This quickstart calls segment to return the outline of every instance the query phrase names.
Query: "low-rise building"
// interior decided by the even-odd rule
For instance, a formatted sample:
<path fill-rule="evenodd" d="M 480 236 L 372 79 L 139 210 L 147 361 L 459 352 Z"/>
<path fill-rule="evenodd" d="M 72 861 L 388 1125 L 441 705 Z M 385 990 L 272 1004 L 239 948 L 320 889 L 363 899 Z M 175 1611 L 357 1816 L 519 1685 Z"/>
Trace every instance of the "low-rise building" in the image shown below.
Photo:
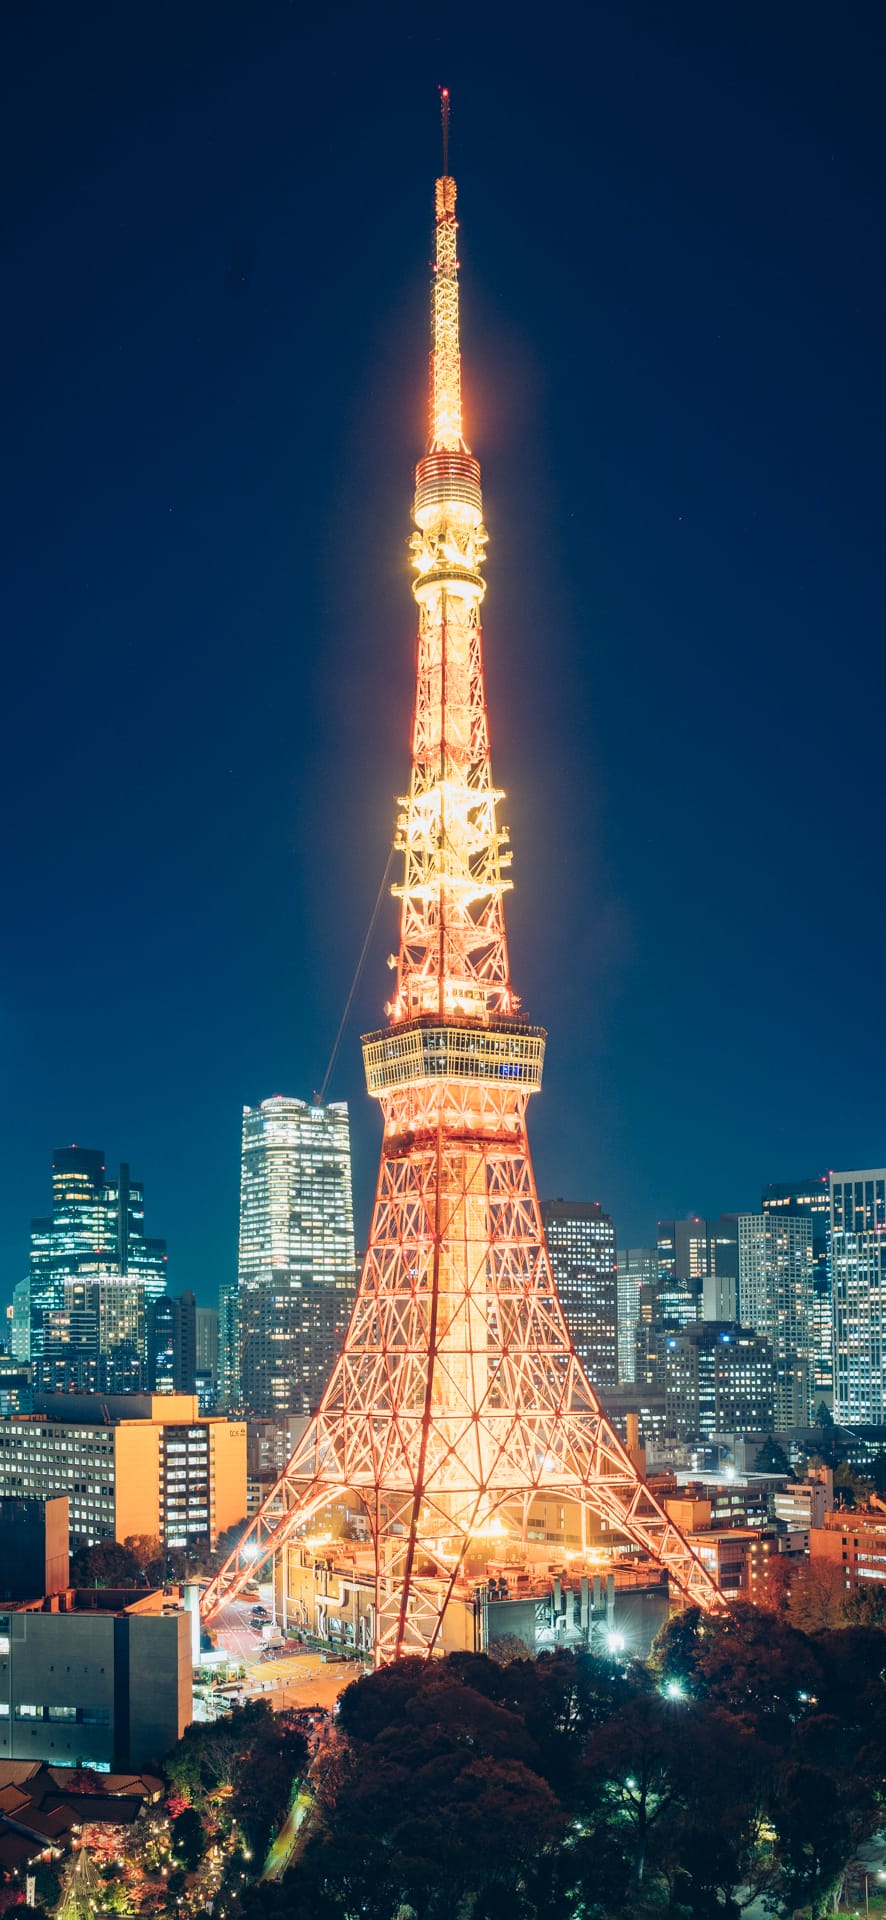
<path fill-rule="evenodd" d="M 812 1565 L 828 1565 L 841 1569 L 846 1590 L 874 1581 L 886 1581 L 886 1506 L 875 1509 L 857 1509 L 839 1512 L 827 1512 L 822 1527 L 811 1527 L 809 1534 L 809 1552 Z"/>
<path fill-rule="evenodd" d="M 213 1545 L 219 1533 L 241 1520 L 246 1514 L 246 1429 L 244 1421 L 200 1415 L 196 1395 L 136 1395 L 66 1394 L 36 1396 L 34 1414 L 0 1419 L 0 1495 L 44 1500 L 58 1494 L 69 1497 L 71 1542 L 74 1547 L 141 1534 L 157 1536 L 170 1548 L 206 1541 Z"/>
<path fill-rule="evenodd" d="M 753 1600 L 761 1596 L 767 1585 L 770 1557 L 778 1550 L 773 1529 L 741 1528 L 733 1527 L 724 1529 L 706 1529 L 689 1533 L 686 1537 L 727 1598 L 740 1596 Z"/>
<path fill-rule="evenodd" d="M 803 1533 L 808 1537 L 813 1528 L 820 1529 L 824 1527 L 826 1514 L 833 1508 L 833 1471 L 825 1466 L 818 1468 L 809 1468 L 804 1481 L 790 1482 L 775 1492 L 773 1501 L 775 1518 L 790 1534 Z"/>
<path fill-rule="evenodd" d="M 0 1613 L 0 1759 L 42 1761 L 104 1769 L 140 1768 L 161 1760 L 181 1736 L 192 1715 L 191 1621 L 181 1600 L 158 1591 L 69 1590 L 65 1593 L 15 1606 Z"/>
<path fill-rule="evenodd" d="M 52 1594 L 65 1590 L 69 1584 L 69 1533 L 68 1500 L 64 1495 L 46 1499 L 0 1497 L 0 1602 L 30 1599 L 35 1593 Z"/>

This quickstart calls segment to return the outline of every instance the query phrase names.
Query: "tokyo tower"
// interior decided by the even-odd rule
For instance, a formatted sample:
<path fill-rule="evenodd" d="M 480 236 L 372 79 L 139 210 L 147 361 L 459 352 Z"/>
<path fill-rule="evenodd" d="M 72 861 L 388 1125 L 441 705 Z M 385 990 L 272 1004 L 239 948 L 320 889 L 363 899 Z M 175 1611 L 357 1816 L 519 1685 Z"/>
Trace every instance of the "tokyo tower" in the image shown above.
<path fill-rule="evenodd" d="M 346 1340 L 317 1414 L 243 1539 L 203 1597 L 203 1616 L 210 1619 L 254 1577 L 257 1566 L 301 1535 L 313 1517 L 347 1492 L 363 1502 L 373 1545 L 376 1664 L 439 1651 L 445 1610 L 456 1590 L 479 1578 L 505 1536 L 524 1541 L 530 1502 L 542 1495 L 584 1505 L 611 1532 L 665 1568 L 677 1593 L 709 1611 L 724 1606 L 718 1586 L 643 1481 L 607 1420 L 579 1361 L 559 1302 L 542 1227 L 526 1132 L 527 1099 L 541 1084 L 546 1032 L 528 1021 L 512 988 L 504 916 L 510 856 L 491 769 L 480 621 L 485 544 L 479 467 L 464 438 L 461 399 L 456 189 L 447 164 L 448 97 L 444 92 L 444 174 L 436 183 L 436 250 L 433 270 L 429 448 L 416 470 L 411 554 L 419 619 L 410 788 L 400 803 L 396 845 L 403 858 L 396 981 L 384 1028 L 362 1040 L 367 1086 L 384 1116 L 381 1161 L 366 1258 Z"/>

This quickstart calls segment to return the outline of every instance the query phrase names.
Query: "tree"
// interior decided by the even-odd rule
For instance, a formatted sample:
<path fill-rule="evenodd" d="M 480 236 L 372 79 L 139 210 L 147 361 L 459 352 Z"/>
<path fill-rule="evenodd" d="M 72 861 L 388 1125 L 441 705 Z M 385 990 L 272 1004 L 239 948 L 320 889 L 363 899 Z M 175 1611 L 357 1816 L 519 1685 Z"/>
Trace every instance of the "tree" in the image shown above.
<path fill-rule="evenodd" d="M 786 1453 L 773 1436 L 769 1436 L 756 1456 L 755 1471 L 765 1473 L 790 1477 L 792 1470 Z"/>
<path fill-rule="evenodd" d="M 883 1587 L 869 1582 L 864 1586 L 859 1586 L 844 1594 L 842 1602 L 842 1622 L 848 1626 L 886 1628 L 886 1592 Z"/>
<path fill-rule="evenodd" d="M 189 1872 L 195 1871 L 205 1853 L 205 1837 L 200 1816 L 195 1807 L 185 1807 L 173 1821 L 171 1832 L 172 1855 Z"/>
<path fill-rule="evenodd" d="M 134 1553 L 127 1547 L 113 1540 L 100 1542 L 92 1547 L 81 1547 L 72 1557 L 70 1567 L 71 1584 L 75 1587 L 130 1587 L 143 1584 L 142 1568 Z"/>
<path fill-rule="evenodd" d="M 771 1746 L 787 1740 L 804 1698 L 817 1693 L 821 1670 L 813 1644 L 805 1635 L 749 1603 L 735 1601 L 729 1614 L 705 1618 L 698 1631 L 694 1672 L 696 1686 L 714 1703 L 728 1710 L 744 1729 L 760 1734 Z"/>
<path fill-rule="evenodd" d="M 788 1917 L 799 1907 L 808 1906 L 813 1920 L 822 1914 L 849 1855 L 851 1844 L 849 1824 L 839 1798 L 833 1776 L 817 1768 L 795 1765 L 784 1770 L 770 1813 L 777 1835 L 775 1852 L 780 1872 L 777 1890 L 779 1912 Z"/>
<path fill-rule="evenodd" d="M 304 1735 L 282 1718 L 268 1715 L 270 1724 L 259 1728 L 240 1764 L 233 1802 L 233 1812 L 254 1853 L 264 1853 L 273 1832 L 285 1817 L 297 1779 L 307 1766 L 308 1750 Z"/>
<path fill-rule="evenodd" d="M 38 1862 L 30 1869 L 34 1876 L 36 1901 L 39 1906 L 51 1911 L 57 1906 L 60 1897 L 62 1884 L 62 1875 L 54 1865 L 46 1862 Z"/>
<path fill-rule="evenodd" d="M 526 1660 L 531 1657 L 529 1645 L 520 1636 L 513 1634 L 504 1634 L 496 1637 L 489 1645 L 489 1657 L 499 1665 L 506 1666 L 516 1660 Z"/>
<path fill-rule="evenodd" d="M 377 1912 L 387 1920 L 405 1901 L 427 1920 L 438 1920 L 460 1911 L 489 1915 L 502 1905 L 515 1915 L 526 1910 L 519 1884 L 560 1841 L 565 1825 L 564 1809 L 545 1777 L 540 1747 L 510 1695 L 517 1687 L 538 1704 L 533 1662 L 515 1662 L 504 1669 L 484 1656 L 463 1655 L 436 1662 L 406 1660 L 351 1684 L 339 1705 L 339 1738 L 353 1750 L 354 1765 L 341 1764 L 317 1779 L 322 1836 L 309 1843 L 292 1879 L 299 1898 L 310 1878 L 325 1898 L 339 1897 L 342 1912 Z M 360 1904 L 349 1907 L 357 1874 Z"/>
<path fill-rule="evenodd" d="M 839 1625 L 841 1621 L 845 1589 L 842 1567 L 836 1563 L 817 1560 L 805 1562 L 797 1571 L 791 1583 L 787 1607 L 787 1618 L 793 1627 L 807 1634 L 814 1634 Z"/>
<path fill-rule="evenodd" d="M 211 1558 L 212 1569 L 216 1570 L 223 1565 L 225 1561 L 239 1544 L 251 1523 L 249 1518 L 245 1517 L 219 1534 Z"/>
<path fill-rule="evenodd" d="M 162 1569 L 165 1564 L 165 1554 L 159 1536 L 144 1534 L 135 1534 L 126 1537 L 123 1544 L 125 1549 L 132 1554 L 142 1570 L 151 1581 L 162 1577 Z"/>
<path fill-rule="evenodd" d="M 685 1723 L 666 1713 L 660 1696 L 637 1697 L 614 1718 L 592 1732 L 586 1743 L 584 1757 L 587 1785 L 602 1790 L 620 1821 L 631 1833 L 634 1876 L 641 1883 L 645 1875 L 650 1837 L 680 1795 Z"/>
<path fill-rule="evenodd" d="M 845 1461 L 840 1461 L 834 1472 L 834 1494 L 836 1506 L 849 1509 L 866 1506 L 872 1491 L 872 1481 L 860 1475 Z"/>

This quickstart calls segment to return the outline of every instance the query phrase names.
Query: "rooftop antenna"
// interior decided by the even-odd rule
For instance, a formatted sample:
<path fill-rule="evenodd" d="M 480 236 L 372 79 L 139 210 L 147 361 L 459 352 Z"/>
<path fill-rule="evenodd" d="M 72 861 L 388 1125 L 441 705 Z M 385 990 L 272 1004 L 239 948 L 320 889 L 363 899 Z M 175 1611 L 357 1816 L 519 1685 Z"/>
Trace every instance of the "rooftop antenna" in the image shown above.
<path fill-rule="evenodd" d="M 448 161 L 450 109 L 450 98 L 449 89 L 441 86 L 439 90 L 440 95 L 443 150 L 443 173 L 446 178 L 449 172 Z"/>

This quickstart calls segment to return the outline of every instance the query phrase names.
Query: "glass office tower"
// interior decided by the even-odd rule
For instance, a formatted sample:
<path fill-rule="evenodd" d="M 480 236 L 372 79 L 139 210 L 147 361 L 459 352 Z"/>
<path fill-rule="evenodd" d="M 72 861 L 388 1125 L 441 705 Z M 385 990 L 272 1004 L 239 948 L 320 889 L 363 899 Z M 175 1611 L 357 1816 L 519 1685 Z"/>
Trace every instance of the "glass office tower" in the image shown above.
<path fill-rule="evenodd" d="M 317 1105 L 277 1095 L 243 1113 L 238 1301 L 241 1399 L 246 1409 L 254 1413 L 309 1412 L 318 1404 L 344 1336 L 356 1287 L 349 1121 L 346 1102 Z"/>

